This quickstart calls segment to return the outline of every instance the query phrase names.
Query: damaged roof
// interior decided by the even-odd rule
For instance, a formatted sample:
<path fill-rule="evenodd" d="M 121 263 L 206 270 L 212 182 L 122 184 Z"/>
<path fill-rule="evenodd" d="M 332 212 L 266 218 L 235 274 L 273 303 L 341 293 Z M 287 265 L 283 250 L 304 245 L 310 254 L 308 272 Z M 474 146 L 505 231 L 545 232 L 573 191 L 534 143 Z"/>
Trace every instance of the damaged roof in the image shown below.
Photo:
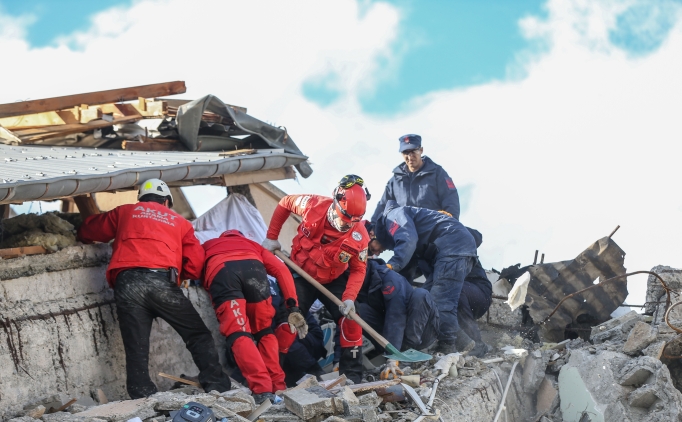
<path fill-rule="evenodd" d="M 307 156 L 289 153 L 281 149 L 263 149 L 246 151 L 243 155 L 226 156 L 224 152 L 193 152 L 155 151 L 151 152 L 48 146 L 18 146 L 0 145 L 0 204 L 17 203 L 26 201 L 47 200 L 98 192 L 130 188 L 149 178 L 160 178 L 168 183 L 200 179 L 238 173 L 284 168 L 306 162 Z"/>

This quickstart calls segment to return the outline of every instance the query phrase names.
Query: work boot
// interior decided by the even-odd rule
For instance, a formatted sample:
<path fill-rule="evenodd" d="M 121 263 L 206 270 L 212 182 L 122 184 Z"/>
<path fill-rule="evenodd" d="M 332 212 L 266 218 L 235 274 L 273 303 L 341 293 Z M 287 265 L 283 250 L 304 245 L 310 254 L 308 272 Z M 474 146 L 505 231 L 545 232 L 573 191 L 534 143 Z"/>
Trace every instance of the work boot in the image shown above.
<path fill-rule="evenodd" d="M 455 343 L 448 343 L 439 340 L 437 345 L 434 351 L 436 353 L 441 353 L 445 355 L 455 353 L 458 351 L 456 346 Z"/>
<path fill-rule="evenodd" d="M 254 399 L 256 405 L 258 405 L 262 404 L 265 400 L 270 400 L 272 404 L 273 403 L 275 402 L 275 396 L 273 393 L 265 392 L 266 393 L 253 394 L 252 396 Z"/>
<path fill-rule="evenodd" d="M 458 352 L 464 354 L 470 352 L 476 345 L 475 341 L 470 338 L 463 330 L 459 330 L 456 337 L 455 344 Z"/>
<path fill-rule="evenodd" d="M 490 350 L 490 346 L 489 346 L 485 343 L 482 341 L 478 342 L 475 342 L 475 346 L 469 353 L 470 356 L 472 356 L 480 358 L 484 357 Z"/>

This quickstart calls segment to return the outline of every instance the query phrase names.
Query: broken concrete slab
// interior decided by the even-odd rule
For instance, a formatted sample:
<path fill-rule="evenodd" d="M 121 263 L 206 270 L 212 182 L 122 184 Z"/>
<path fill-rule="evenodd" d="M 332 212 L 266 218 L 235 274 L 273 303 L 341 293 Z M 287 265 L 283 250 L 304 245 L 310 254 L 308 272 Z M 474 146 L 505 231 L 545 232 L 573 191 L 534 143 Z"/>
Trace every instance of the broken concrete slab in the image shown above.
<path fill-rule="evenodd" d="M 149 397 L 135 400 L 119 401 L 111 402 L 104 405 L 94 407 L 82 412 L 72 415 L 69 412 L 69 416 L 85 418 L 98 418 L 110 421 L 128 420 L 134 417 L 138 417 L 145 419 L 156 416 L 157 412 L 153 409 L 157 402 L 154 397 Z M 44 415 L 43 418 L 49 415 Z"/>
<path fill-rule="evenodd" d="M 555 376 L 545 375 L 536 393 L 536 414 L 544 414 L 551 410 L 558 401 L 558 384 Z"/>
<path fill-rule="evenodd" d="M 217 402 L 210 407 L 214 412 L 215 417 L 219 420 L 223 418 L 227 418 L 231 421 L 244 422 L 251 421 L 243 416 L 234 412 L 228 408 L 221 406 L 225 403 Z"/>
<path fill-rule="evenodd" d="M 360 404 L 359 400 L 356 396 L 348 386 L 345 386 L 341 391 L 336 394 L 336 396 L 344 401 L 347 405 L 352 406 L 356 406 Z"/>
<path fill-rule="evenodd" d="M 642 321 L 643 317 L 635 311 L 631 311 L 626 314 L 619 317 L 611 319 L 599 325 L 592 327 L 590 339 L 593 343 L 602 343 L 608 340 L 615 341 L 625 341 L 630 332 L 636 323 Z"/>
<path fill-rule="evenodd" d="M 290 390 L 283 393 L 284 403 L 287 409 L 301 418 L 307 420 L 323 414 L 336 415 L 340 414 L 344 412 L 343 400 L 337 397 L 319 385 L 307 388 Z"/>
<path fill-rule="evenodd" d="M 649 275 L 647 282 L 646 300 L 645 304 L 644 313 L 650 315 L 654 315 L 659 308 L 660 304 L 665 306 L 666 296 L 665 291 L 660 281 L 654 275 Z M 673 268 L 668 266 L 663 266 L 659 265 L 652 268 L 651 271 L 659 275 L 664 281 L 669 288 L 675 291 L 682 291 L 682 270 Z"/>
<path fill-rule="evenodd" d="M 628 402 L 630 406 L 643 408 L 648 409 L 659 399 L 657 395 L 657 389 L 656 385 L 646 385 L 642 387 L 635 390 L 630 394 L 628 398 Z"/>
<path fill-rule="evenodd" d="M 637 321 L 630 332 L 623 347 L 623 353 L 630 355 L 634 355 L 638 354 L 657 339 L 658 330 L 645 322 Z"/>
<path fill-rule="evenodd" d="M 191 401 L 199 403 L 206 406 L 211 406 L 216 402 L 217 397 L 208 393 L 205 393 L 191 396 L 184 393 L 160 392 L 151 396 L 155 401 L 154 409 L 158 411 L 166 411 L 179 410 L 186 404 Z"/>
<path fill-rule="evenodd" d="M 255 409 L 255 402 L 252 397 L 248 396 L 250 400 L 243 398 L 239 397 L 235 397 L 227 398 L 220 397 L 210 406 L 219 405 L 225 409 L 227 409 L 241 416 L 245 417 L 251 414 Z"/>
<path fill-rule="evenodd" d="M 547 366 L 551 356 L 555 353 L 552 351 L 547 351 L 535 350 L 528 355 L 522 364 L 523 372 L 522 371 L 524 393 L 534 393 L 537 391 L 544 379 Z"/>
<path fill-rule="evenodd" d="M 26 411 L 24 414 L 24 416 L 30 417 L 35 419 L 39 419 L 46 411 L 46 410 L 45 406 L 41 405 L 39 405 L 34 408 Z"/>
<path fill-rule="evenodd" d="M 569 362 L 562 368 L 559 377 L 559 390 L 563 420 L 570 422 L 578 422 L 585 411 L 594 420 L 617 421 L 636 420 L 679 420 L 682 416 L 682 394 L 673 386 L 668 368 L 656 359 L 646 356 L 633 359 L 622 353 L 606 350 L 593 354 L 585 349 L 572 349 Z M 651 387 L 647 387 L 641 392 L 630 397 L 633 387 L 641 389 L 643 385 L 655 387 L 657 398 L 649 408 L 641 407 L 651 402 L 651 395 L 647 394 Z M 633 407 L 631 401 L 638 405 Z"/>
<path fill-rule="evenodd" d="M 663 356 L 664 351 L 667 343 L 664 339 L 659 341 L 655 341 L 641 351 L 643 354 L 660 360 Z"/>

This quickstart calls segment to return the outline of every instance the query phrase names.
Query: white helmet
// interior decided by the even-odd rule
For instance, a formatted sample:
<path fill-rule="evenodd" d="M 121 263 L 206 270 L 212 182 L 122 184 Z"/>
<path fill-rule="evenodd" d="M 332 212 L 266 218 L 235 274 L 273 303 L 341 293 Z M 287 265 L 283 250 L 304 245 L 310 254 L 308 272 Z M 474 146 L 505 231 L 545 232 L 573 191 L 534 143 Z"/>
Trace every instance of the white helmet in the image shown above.
<path fill-rule="evenodd" d="M 138 200 L 145 195 L 150 194 L 154 194 L 163 197 L 168 197 L 170 204 L 168 205 L 172 206 L 173 202 L 172 195 L 169 188 L 165 182 L 159 179 L 150 179 L 142 183 L 139 190 L 138 196 Z"/>

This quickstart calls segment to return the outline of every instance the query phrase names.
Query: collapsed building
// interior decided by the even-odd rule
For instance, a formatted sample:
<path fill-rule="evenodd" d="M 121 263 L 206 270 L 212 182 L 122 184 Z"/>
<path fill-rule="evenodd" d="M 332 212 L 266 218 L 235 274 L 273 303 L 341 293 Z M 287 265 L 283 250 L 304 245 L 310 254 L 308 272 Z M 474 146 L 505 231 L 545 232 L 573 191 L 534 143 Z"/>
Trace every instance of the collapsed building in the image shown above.
<path fill-rule="evenodd" d="M 483 358 L 457 355 L 435 356 L 431 361 L 404 365 L 404 376 L 398 380 L 378 381 L 382 355 L 365 359 L 366 379 L 356 386 L 332 372 L 321 382 L 310 376 L 282 394 L 283 403 L 257 408 L 248 390 L 235 382 L 232 392 L 205 394 L 191 377 L 198 372 L 179 335 L 160 319 L 154 325 L 150 340 L 150 373 L 161 392 L 146 399 L 125 400 L 125 359 L 112 292 L 103 277 L 111 252 L 109 244 L 78 245 L 73 234 L 84 216 L 136 201 L 136 185 L 149 178 L 161 178 L 172 188 L 176 212 L 193 221 L 196 217 L 181 188 L 199 185 L 224 186 L 231 197 L 246 198 L 267 220 L 284 193 L 268 182 L 312 174 L 305 155 L 297 148 L 286 129 L 273 127 L 246 114 L 246 108 L 227 105 L 211 95 L 195 101 L 172 100 L 161 97 L 184 93 L 184 83 L 174 82 L 0 106 L 0 153 L 3 157 L 3 180 L 0 186 L 0 287 L 0 419 L 19 421 L 166 421 L 191 401 L 210 408 L 218 420 L 312 421 L 466 420 L 479 421 L 682 421 L 682 328 L 682 271 L 662 266 L 651 270 L 643 315 L 622 307 L 628 292 L 625 253 L 610 236 L 597 240 L 573 260 L 511 267 L 488 276 L 494 284 L 493 304 L 479 323 L 484 339 L 493 349 Z M 184 290 L 213 334 L 225 366 L 224 346 L 209 297 L 202 287 L 190 286 Z M 12 203 L 61 200 L 61 212 L 10 217 Z M 282 235 L 292 239 L 299 221 L 291 216 Z"/>

